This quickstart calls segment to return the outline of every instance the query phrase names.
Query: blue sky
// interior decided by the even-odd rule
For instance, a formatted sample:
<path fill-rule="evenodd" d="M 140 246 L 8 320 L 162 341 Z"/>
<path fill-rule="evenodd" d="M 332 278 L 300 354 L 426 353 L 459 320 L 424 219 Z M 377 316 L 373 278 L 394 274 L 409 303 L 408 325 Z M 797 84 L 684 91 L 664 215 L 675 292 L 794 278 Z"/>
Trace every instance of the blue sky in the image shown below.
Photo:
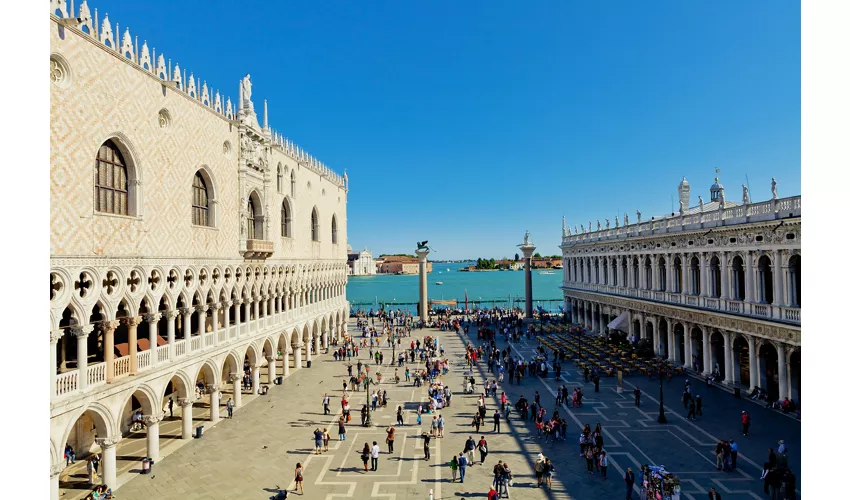
<path fill-rule="evenodd" d="M 740 1 L 470 1 L 142 1 L 90 0 L 90 6 L 117 23 L 212 86 L 237 99 L 239 78 L 251 72 L 255 104 L 268 98 L 271 124 L 337 171 L 349 173 L 348 243 L 378 253 L 411 253 L 417 240 L 428 239 L 436 250 L 432 259 L 512 256 L 526 229 L 543 254 L 558 253 L 562 214 L 571 226 L 640 210 L 646 217 L 670 212 L 670 199 L 683 175 L 706 201 L 717 167 L 729 200 L 738 200 L 747 176 L 753 201 L 770 197 L 770 177 L 777 177 L 780 197 L 800 194 L 800 8 L 798 2 Z"/>

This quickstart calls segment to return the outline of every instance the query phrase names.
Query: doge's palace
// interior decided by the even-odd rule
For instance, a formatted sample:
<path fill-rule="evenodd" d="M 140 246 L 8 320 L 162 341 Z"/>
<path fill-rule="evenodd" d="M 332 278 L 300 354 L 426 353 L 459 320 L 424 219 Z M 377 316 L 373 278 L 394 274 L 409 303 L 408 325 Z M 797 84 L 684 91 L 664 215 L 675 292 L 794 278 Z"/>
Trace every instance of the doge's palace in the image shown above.
<path fill-rule="evenodd" d="M 59 488 L 71 488 L 87 457 L 100 455 L 98 482 L 117 488 L 121 474 L 144 457 L 160 458 L 160 425 L 176 420 L 181 438 L 188 441 L 199 422 L 216 423 L 227 400 L 238 409 L 260 391 L 296 370 L 310 368 L 312 359 L 344 334 L 349 307 L 344 295 L 347 278 L 346 208 L 348 181 L 269 126 L 268 105 L 253 94 L 250 74 L 225 84 L 238 93 L 235 100 L 131 33 L 129 29 L 83 2 L 50 1 L 51 52 L 50 373 L 51 498 L 59 498 Z M 136 458 L 116 451 L 123 442 L 139 442 Z M 79 462 L 66 468 L 65 445 L 72 447 Z"/>
<path fill-rule="evenodd" d="M 563 294 L 567 311 L 573 322 L 586 325 L 588 330 L 601 335 L 621 331 L 634 341 L 647 339 L 657 355 L 706 376 L 714 373 L 725 385 L 751 391 L 758 386 L 774 400 L 788 398 L 800 408 L 801 386 L 801 196 L 779 197 L 776 179 L 770 182 L 771 198 L 760 202 L 751 201 L 748 186 L 741 186 L 740 199 L 733 201 L 717 178 L 710 188 L 708 201 L 699 194 L 697 203 L 691 202 L 691 186 L 684 177 L 678 187 L 678 210 L 645 220 L 640 212 L 604 220 L 562 228 L 562 248 L 564 263 Z"/>

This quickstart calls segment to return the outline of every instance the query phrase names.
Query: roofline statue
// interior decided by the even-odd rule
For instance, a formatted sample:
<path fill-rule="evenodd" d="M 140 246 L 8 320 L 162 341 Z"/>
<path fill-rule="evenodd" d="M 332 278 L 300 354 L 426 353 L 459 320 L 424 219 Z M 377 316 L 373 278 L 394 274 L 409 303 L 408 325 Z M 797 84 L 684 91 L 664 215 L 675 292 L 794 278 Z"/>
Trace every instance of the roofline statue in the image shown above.
<path fill-rule="evenodd" d="M 427 245 L 428 241 L 429 240 L 426 240 L 421 242 L 417 242 L 417 251 L 425 251 L 429 252 L 433 250 Z"/>

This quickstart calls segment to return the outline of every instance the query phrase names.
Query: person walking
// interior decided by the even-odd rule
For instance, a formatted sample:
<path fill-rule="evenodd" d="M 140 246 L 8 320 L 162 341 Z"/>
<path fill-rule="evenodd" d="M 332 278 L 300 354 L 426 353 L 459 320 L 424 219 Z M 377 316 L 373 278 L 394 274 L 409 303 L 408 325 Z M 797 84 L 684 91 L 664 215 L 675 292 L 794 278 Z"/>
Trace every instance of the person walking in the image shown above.
<path fill-rule="evenodd" d="M 601 450 L 599 458 L 599 466 L 603 479 L 603 480 L 607 480 L 607 474 L 608 460 L 607 453 L 603 450 Z"/>
<path fill-rule="evenodd" d="M 233 403 L 232 398 L 229 398 L 226 404 L 227 413 L 229 419 L 232 419 L 233 413 L 233 407 L 234 407 Z"/>
<path fill-rule="evenodd" d="M 168 409 L 170 414 L 170 418 L 173 418 L 173 410 L 174 402 L 172 397 L 169 397 L 168 405 Z"/>
<path fill-rule="evenodd" d="M 696 403 L 692 400 L 689 405 L 688 413 L 686 418 L 690 420 L 695 420 L 696 412 Z"/>
<path fill-rule="evenodd" d="M 371 449 L 371 461 L 372 471 L 377 471 L 378 462 L 378 458 L 380 453 L 380 449 L 376 441 L 373 441 L 373 445 Z"/>
<path fill-rule="evenodd" d="M 428 433 L 423 433 L 423 437 L 424 451 L 425 456 L 424 459 L 426 460 L 430 460 L 430 445 L 431 435 Z"/>
<path fill-rule="evenodd" d="M 339 440 L 344 442 L 346 438 L 345 417 L 341 415 L 338 421 L 338 428 Z"/>
<path fill-rule="evenodd" d="M 460 476 L 460 483 L 464 483 L 465 476 L 466 472 L 466 468 L 468 463 L 467 457 L 462 454 L 458 458 L 458 468 Z"/>
<path fill-rule="evenodd" d="M 315 453 L 316 455 L 321 454 L 322 447 L 323 441 L 323 432 L 317 427 L 314 431 L 314 435 Z"/>
<path fill-rule="evenodd" d="M 476 447 L 476 444 L 473 438 L 470 435 L 465 443 L 464 453 L 468 453 L 469 457 L 469 464 L 474 466 L 474 451 Z"/>
<path fill-rule="evenodd" d="M 741 421 L 742 423 L 742 432 L 744 436 L 748 435 L 751 423 L 750 416 L 747 411 L 742 411 Z"/>
<path fill-rule="evenodd" d="M 626 487 L 626 500 L 632 500 L 632 494 L 635 481 L 635 476 L 630 467 L 629 467 L 623 477 Z"/>
<path fill-rule="evenodd" d="M 295 470 L 295 485 L 294 492 L 300 489 L 302 495 L 304 494 L 303 485 L 303 473 L 304 469 L 301 463 L 297 463 Z"/>
<path fill-rule="evenodd" d="M 450 467 L 452 475 L 452 482 L 455 482 L 457 480 L 458 464 L 458 456 L 454 455 L 450 462 Z"/>
<path fill-rule="evenodd" d="M 585 452 L 585 457 L 587 469 L 588 472 L 593 475 L 594 473 L 594 450 L 593 446 L 587 446 Z"/>
<path fill-rule="evenodd" d="M 480 428 L 481 422 L 480 415 L 479 413 L 475 413 L 473 417 L 472 425 L 476 428 L 476 433 L 480 433 Z"/>
<path fill-rule="evenodd" d="M 534 463 L 534 468 L 537 481 L 537 487 L 540 488 L 542 484 L 546 465 L 545 464 L 545 458 L 543 454 L 539 452 L 537 459 Z"/>
<path fill-rule="evenodd" d="M 402 426 L 404 425 L 403 418 L 403 411 L 401 406 L 398 406 L 397 411 L 396 417 L 397 419 L 397 425 Z"/>
<path fill-rule="evenodd" d="M 323 399 L 324 415 L 326 415 L 330 413 L 329 407 L 330 403 L 330 398 L 327 393 L 325 393 Z"/>
<path fill-rule="evenodd" d="M 444 435 L 445 421 L 441 413 L 437 419 L 437 423 L 438 437 L 442 438 Z"/>
<path fill-rule="evenodd" d="M 636 407 L 640 407 L 640 401 L 641 391 L 638 386 L 635 386 L 635 388 L 633 392 Z"/>
<path fill-rule="evenodd" d="M 479 452 L 480 457 L 480 461 L 482 465 L 484 464 L 486 457 L 488 453 L 488 448 L 486 439 L 482 436 L 476 446 Z"/>
<path fill-rule="evenodd" d="M 493 419 L 494 423 L 494 427 L 493 432 L 500 433 L 500 423 L 501 415 L 498 409 L 498 407 L 494 412 Z"/>
<path fill-rule="evenodd" d="M 391 424 L 386 430 L 387 435 L 386 439 L 386 443 L 388 446 L 388 451 L 390 455 L 394 453 L 393 445 L 394 446 L 395 429 Z"/>
<path fill-rule="evenodd" d="M 330 438 L 330 434 L 327 428 L 324 428 L 323 433 L 323 447 L 324 445 L 323 451 L 327 453 L 328 449 Z"/>
<path fill-rule="evenodd" d="M 733 471 L 737 468 L 737 464 L 738 446 L 736 442 L 732 439 L 730 439 L 729 444 L 731 456 L 731 467 Z"/>
<path fill-rule="evenodd" d="M 364 445 L 363 449 L 361 453 L 361 459 L 363 463 L 364 468 L 365 469 L 363 470 L 368 472 L 368 466 L 370 455 L 370 449 L 368 445 L 368 443 L 364 443 Z"/>
<path fill-rule="evenodd" d="M 717 492 L 716 492 L 715 488 L 711 488 L 708 493 L 708 499 L 711 500 L 721 500 L 721 495 Z"/>

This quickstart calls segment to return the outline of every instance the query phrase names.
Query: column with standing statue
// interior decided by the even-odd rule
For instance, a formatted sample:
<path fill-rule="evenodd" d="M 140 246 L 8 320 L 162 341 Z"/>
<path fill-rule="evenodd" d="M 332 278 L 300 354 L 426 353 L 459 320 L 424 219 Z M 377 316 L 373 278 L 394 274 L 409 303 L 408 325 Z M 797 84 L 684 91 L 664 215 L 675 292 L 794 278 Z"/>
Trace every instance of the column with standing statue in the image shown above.
<path fill-rule="evenodd" d="M 532 272 L 531 274 L 532 258 L 533 254 L 536 248 L 530 240 L 530 233 L 526 231 L 523 244 L 519 245 L 518 246 L 523 253 L 525 273 L 525 317 L 524 322 L 528 323 L 533 321 L 533 308 L 532 285 Z"/>
<path fill-rule="evenodd" d="M 427 245 L 427 241 L 417 243 L 416 255 L 419 257 L 419 309 L 421 321 L 427 323 L 428 319 L 428 307 L 427 284 L 427 257 L 431 249 Z"/>

